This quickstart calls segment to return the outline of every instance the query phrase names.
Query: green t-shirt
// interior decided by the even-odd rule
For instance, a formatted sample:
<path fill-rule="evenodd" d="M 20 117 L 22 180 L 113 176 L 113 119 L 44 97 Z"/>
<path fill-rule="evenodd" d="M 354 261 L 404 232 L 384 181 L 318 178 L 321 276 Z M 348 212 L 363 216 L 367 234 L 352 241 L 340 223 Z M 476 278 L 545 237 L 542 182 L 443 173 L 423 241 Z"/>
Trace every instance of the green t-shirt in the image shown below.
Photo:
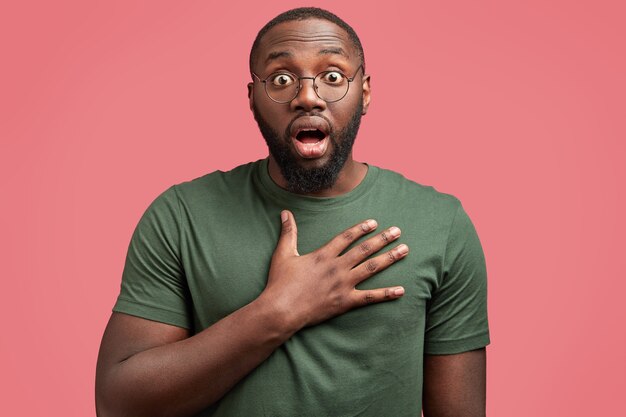
<path fill-rule="evenodd" d="M 319 248 L 343 230 L 370 217 L 379 222 L 378 232 L 395 225 L 402 230 L 401 238 L 388 248 L 404 242 L 411 250 L 407 257 L 359 285 L 360 289 L 402 285 L 407 292 L 400 299 L 357 309 L 297 333 L 239 383 L 217 403 L 198 415 L 203 416 L 287 417 L 302 416 L 421 416 L 423 354 L 453 354 L 484 347 L 489 343 L 486 301 L 486 273 L 483 253 L 474 227 L 457 199 L 411 181 L 394 172 L 370 166 L 364 180 L 352 191 L 338 197 L 320 198 L 296 195 L 280 188 L 269 178 L 266 159 L 237 167 L 229 172 L 215 172 L 168 189 L 153 202 L 142 217 L 132 237 L 123 274 L 121 292 L 113 310 L 190 329 L 193 334 L 199 332 L 255 299 L 265 288 L 271 257 L 280 233 L 280 211 L 287 208 L 294 213 L 298 229 L 298 251 L 304 254 Z"/>

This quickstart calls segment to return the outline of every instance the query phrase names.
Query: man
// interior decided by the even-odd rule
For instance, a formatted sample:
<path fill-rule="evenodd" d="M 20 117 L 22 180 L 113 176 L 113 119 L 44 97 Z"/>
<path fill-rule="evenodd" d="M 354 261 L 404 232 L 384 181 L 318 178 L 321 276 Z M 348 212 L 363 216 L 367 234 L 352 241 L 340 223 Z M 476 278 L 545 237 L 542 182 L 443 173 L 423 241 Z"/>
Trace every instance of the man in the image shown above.
<path fill-rule="evenodd" d="M 120 295 L 103 338 L 97 369 L 96 400 L 99 416 L 419 416 L 423 406 L 425 416 L 481 416 L 485 409 L 485 347 L 489 342 L 486 312 L 486 281 L 483 254 L 473 227 L 457 199 L 411 182 L 392 172 L 354 161 L 351 152 L 360 122 L 370 103 L 370 85 L 361 44 L 351 27 L 330 12 L 305 7 L 281 14 L 260 30 L 249 57 L 252 81 L 248 86 L 250 107 L 269 148 L 269 158 L 224 172 L 216 172 L 169 189 L 153 202 L 139 222 L 129 248 Z"/>

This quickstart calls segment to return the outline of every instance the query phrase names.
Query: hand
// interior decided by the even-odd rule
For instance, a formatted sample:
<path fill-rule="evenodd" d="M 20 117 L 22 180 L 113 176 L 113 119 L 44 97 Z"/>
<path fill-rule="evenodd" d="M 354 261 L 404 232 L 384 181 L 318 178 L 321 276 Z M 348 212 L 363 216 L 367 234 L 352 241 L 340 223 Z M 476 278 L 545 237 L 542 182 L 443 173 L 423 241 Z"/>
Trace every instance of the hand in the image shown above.
<path fill-rule="evenodd" d="M 350 244 L 377 228 L 376 220 L 368 220 L 353 226 L 335 237 L 324 246 L 308 254 L 300 256 L 297 250 L 297 227 L 292 213 L 286 210 L 281 213 L 282 229 L 278 243 L 272 257 L 267 285 L 262 295 L 288 320 L 288 326 L 296 331 L 304 327 L 319 323 L 358 307 L 379 302 L 394 300 L 404 295 L 404 287 L 392 287 L 367 290 L 356 290 L 356 285 L 405 257 L 408 253 L 408 247 L 402 244 L 387 252 L 367 260 L 366 258 L 377 252 L 400 236 L 400 228 L 392 227 L 364 241 L 344 254 L 339 256 Z"/>

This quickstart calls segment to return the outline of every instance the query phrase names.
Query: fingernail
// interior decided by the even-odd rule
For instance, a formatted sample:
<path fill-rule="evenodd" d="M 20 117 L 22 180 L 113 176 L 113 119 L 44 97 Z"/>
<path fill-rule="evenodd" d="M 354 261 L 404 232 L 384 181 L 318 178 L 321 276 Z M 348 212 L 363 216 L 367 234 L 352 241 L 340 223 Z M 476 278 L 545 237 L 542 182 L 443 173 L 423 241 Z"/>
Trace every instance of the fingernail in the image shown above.
<path fill-rule="evenodd" d="M 396 237 L 400 236 L 401 232 L 401 230 L 397 227 L 394 226 L 389 229 L 389 233 L 392 237 L 396 238 Z"/>
<path fill-rule="evenodd" d="M 281 214 L 281 220 L 283 223 L 287 221 L 288 219 L 288 215 L 287 211 L 282 211 Z"/>
<path fill-rule="evenodd" d="M 363 231 L 367 232 L 377 227 L 377 223 L 375 220 L 371 219 L 367 220 L 361 225 Z"/>
<path fill-rule="evenodd" d="M 395 289 L 394 290 L 394 295 L 399 296 L 403 295 L 405 292 L 404 288 L 403 287 L 399 287 Z"/>
<path fill-rule="evenodd" d="M 400 255 L 404 255 L 408 253 L 409 249 L 407 245 L 403 244 L 402 244 L 397 247 L 397 251 Z"/>

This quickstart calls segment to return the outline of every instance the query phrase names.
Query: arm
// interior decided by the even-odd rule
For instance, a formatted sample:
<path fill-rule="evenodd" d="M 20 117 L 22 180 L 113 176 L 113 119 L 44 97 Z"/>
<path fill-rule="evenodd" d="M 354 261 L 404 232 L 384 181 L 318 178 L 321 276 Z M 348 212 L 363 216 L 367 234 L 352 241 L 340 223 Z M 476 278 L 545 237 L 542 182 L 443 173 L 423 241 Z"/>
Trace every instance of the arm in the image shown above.
<path fill-rule="evenodd" d="M 424 362 L 424 376 L 423 403 L 424 417 L 484 417 L 486 405 L 486 353 L 484 348 L 463 353 L 450 355 L 425 355 Z"/>
<path fill-rule="evenodd" d="M 183 416 L 193 414 L 217 401 L 299 329 L 316 324 L 355 308 L 372 303 L 396 299 L 403 295 L 403 289 L 396 287 L 362 291 L 354 289 L 356 285 L 404 257 L 407 252 L 398 247 L 365 261 L 368 256 L 377 252 L 400 235 L 389 229 L 363 242 L 340 256 L 349 245 L 376 228 L 375 222 L 366 222 L 354 226 L 340 234 L 320 249 L 302 256 L 298 255 L 296 224 L 292 214 L 285 211 L 282 218 L 282 233 L 272 259 L 267 286 L 259 298 L 224 318 L 212 326 L 191 337 L 185 329 L 117 313 L 113 314 L 104 335 L 98 361 L 96 380 L 96 400 L 99 417 L 130 415 L 135 417 L 148 416 Z"/>
<path fill-rule="evenodd" d="M 267 304 L 258 300 L 242 308 L 191 338 L 186 329 L 119 313 L 113 313 L 104 335 L 98 360 L 96 384 L 96 407 L 100 417 L 124 415 L 141 416 L 145 415 L 158 416 L 190 415 L 216 401 L 290 337 L 291 333 L 280 326 Z"/>
<path fill-rule="evenodd" d="M 487 277 L 483 251 L 474 227 L 464 210 L 459 205 L 451 226 L 445 251 L 441 279 L 429 303 L 427 318 L 424 364 L 423 408 L 425 417 L 485 417 L 486 355 L 484 347 L 489 344 L 489 334 L 487 316 Z"/>

